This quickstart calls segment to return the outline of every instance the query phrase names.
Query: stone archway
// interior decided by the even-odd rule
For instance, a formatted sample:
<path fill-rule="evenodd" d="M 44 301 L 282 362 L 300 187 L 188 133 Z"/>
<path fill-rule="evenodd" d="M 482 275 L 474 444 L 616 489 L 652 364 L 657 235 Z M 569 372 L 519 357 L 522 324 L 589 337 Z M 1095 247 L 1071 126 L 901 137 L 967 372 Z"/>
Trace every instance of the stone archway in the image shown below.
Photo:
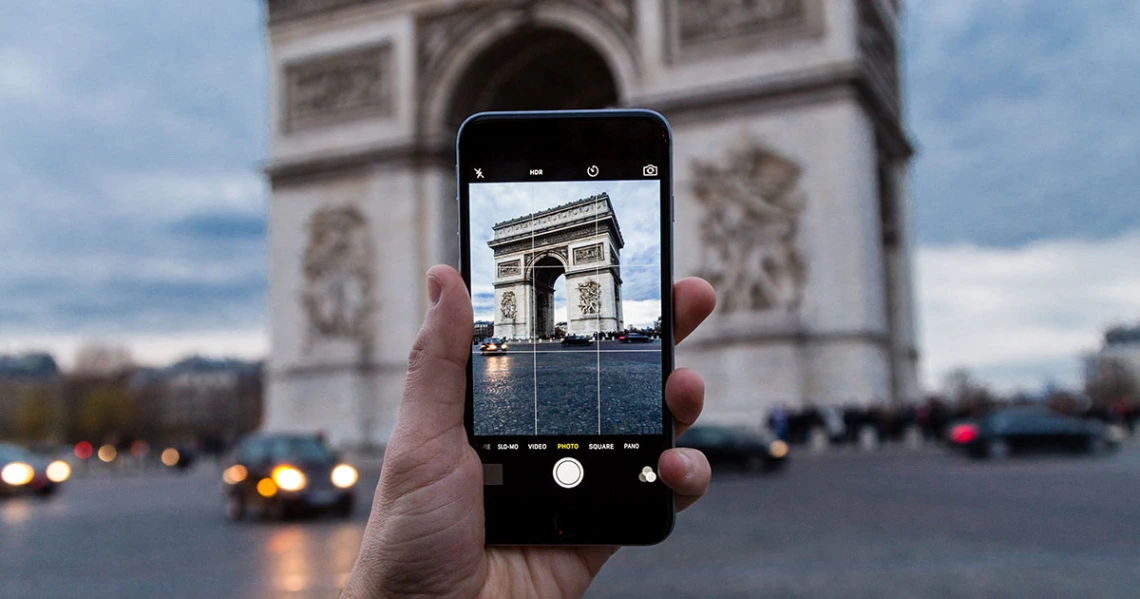
<path fill-rule="evenodd" d="M 606 1 L 588 0 L 553 0 L 492 8 L 472 3 L 460 9 L 433 14 L 417 23 L 418 54 L 417 126 L 424 139 L 450 149 L 458 125 L 472 113 L 485 110 L 528 109 L 585 109 L 624 105 L 641 93 L 642 69 L 635 38 L 636 24 L 631 0 Z"/>
<path fill-rule="evenodd" d="M 905 226 L 911 206 L 905 182 L 911 148 L 900 116 L 905 113 L 898 87 L 898 1 L 760 0 L 556 0 L 409 2 L 382 0 L 263 0 L 267 9 L 271 140 L 266 172 L 271 182 L 269 295 L 272 348 L 266 367 L 266 430 L 323 430 L 337 446 L 382 443 L 392 429 L 401 396 L 407 353 L 428 299 L 421 275 L 433 264 L 457 262 L 455 132 L 467 113 L 491 109 L 644 106 L 664 112 L 674 124 L 675 272 L 714 279 L 723 300 L 714 316 L 680 351 L 685 364 L 708 373 L 709 418 L 758 420 L 772 402 L 815 403 L 909 399 L 918 395 L 909 231 Z M 355 273 L 352 253 L 332 256 L 313 271 L 307 243 L 321 206 L 353 206 L 360 214 L 359 233 L 375 257 L 373 284 L 350 286 L 346 302 L 321 296 L 320 274 Z M 594 250 L 565 242 L 566 256 L 537 261 L 539 273 L 564 269 L 569 307 L 580 312 L 610 310 L 622 322 L 617 252 L 604 244 L 593 280 L 574 281 L 578 250 L 593 256 Z M 509 300 L 513 324 L 547 326 L 531 315 L 539 300 L 532 286 L 512 289 L 508 285 L 495 288 L 495 301 Z M 521 282 L 535 271 L 523 258 L 509 281 Z M 385 339 L 361 352 L 360 339 Z M 630 309 L 642 297 L 630 286 Z M 629 255 L 624 269 L 641 268 Z"/>
<path fill-rule="evenodd" d="M 619 102 L 617 87 L 605 58 L 591 46 L 573 34 L 563 30 L 546 27 L 523 27 L 491 44 L 468 65 L 455 87 L 460 93 L 453 97 L 447 116 L 447 128 L 454 131 L 470 114 L 491 110 L 545 110 L 602 108 L 616 106 Z"/>
<path fill-rule="evenodd" d="M 494 252 L 496 268 L 494 282 L 496 306 L 495 331 L 498 336 L 513 339 L 551 338 L 554 332 L 554 285 L 564 275 L 566 282 L 568 333 L 583 335 L 615 332 L 622 329 L 620 254 L 624 242 L 609 196 L 604 193 L 494 224 L 494 236 L 488 244 Z"/>

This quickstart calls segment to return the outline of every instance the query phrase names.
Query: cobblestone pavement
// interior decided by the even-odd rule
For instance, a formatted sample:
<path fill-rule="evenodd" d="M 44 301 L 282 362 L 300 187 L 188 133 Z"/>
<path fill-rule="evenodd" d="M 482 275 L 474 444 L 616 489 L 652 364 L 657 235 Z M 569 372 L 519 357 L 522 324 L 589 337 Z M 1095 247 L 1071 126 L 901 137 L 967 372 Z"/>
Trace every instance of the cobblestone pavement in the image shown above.
<path fill-rule="evenodd" d="M 506 354 L 473 355 L 476 428 L 478 434 L 507 435 L 659 434 L 662 422 L 660 403 L 661 390 L 660 343 L 625 344 L 615 341 L 605 341 L 587 347 L 577 346 L 562 347 L 559 343 L 511 343 Z"/>
<path fill-rule="evenodd" d="M 595 582 L 590 597 L 821 597 L 825 598 L 1134 597 L 1140 593 L 1140 522 L 1136 509 L 1140 477 L 1140 448 L 1133 445 L 1108 458 L 1056 457 L 978 464 L 932 449 L 910 452 L 892 449 L 869 455 L 855 452 L 794 456 L 788 471 L 771 476 L 718 472 L 708 496 L 680 518 L 674 535 L 661 546 L 620 550 Z M 206 463 L 185 476 L 163 474 L 77 478 L 54 500 L 0 499 L 0 597 L 335 597 L 355 558 L 371 495 L 363 492 L 359 510 L 350 521 L 322 519 L 285 523 L 251 522 L 235 525 L 223 520 L 214 466 Z M 370 490 L 376 479 L 366 475 L 362 488 Z"/>

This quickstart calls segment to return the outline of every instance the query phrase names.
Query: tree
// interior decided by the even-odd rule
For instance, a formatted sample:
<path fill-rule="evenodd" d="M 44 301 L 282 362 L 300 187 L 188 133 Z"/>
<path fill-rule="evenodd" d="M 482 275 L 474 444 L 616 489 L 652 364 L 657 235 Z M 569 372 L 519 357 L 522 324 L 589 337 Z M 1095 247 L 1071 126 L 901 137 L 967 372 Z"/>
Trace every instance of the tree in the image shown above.
<path fill-rule="evenodd" d="M 133 399 L 122 386 L 105 384 L 94 387 L 84 396 L 78 416 L 80 431 L 89 438 L 99 440 L 105 439 L 112 435 L 133 429 L 133 420 L 135 408 Z"/>
<path fill-rule="evenodd" d="M 953 369 L 946 374 L 943 382 L 944 396 L 953 404 L 959 408 L 963 408 L 969 411 L 976 411 L 984 408 L 992 399 L 989 389 L 979 381 L 965 367 L 959 367 Z"/>
<path fill-rule="evenodd" d="M 30 388 L 23 391 L 16 412 L 16 424 L 18 436 L 23 440 L 29 442 L 46 440 L 55 431 L 58 415 L 50 395 L 42 388 Z"/>

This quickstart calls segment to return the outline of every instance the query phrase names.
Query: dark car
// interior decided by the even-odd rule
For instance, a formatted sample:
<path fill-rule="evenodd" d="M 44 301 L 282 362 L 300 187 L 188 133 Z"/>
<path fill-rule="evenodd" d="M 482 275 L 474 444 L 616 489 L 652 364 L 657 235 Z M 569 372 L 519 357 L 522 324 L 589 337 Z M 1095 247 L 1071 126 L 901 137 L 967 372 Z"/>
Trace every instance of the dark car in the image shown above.
<path fill-rule="evenodd" d="M 265 518 L 282 519 L 305 512 L 328 511 L 339 517 L 348 518 L 354 509 L 357 472 L 352 466 L 339 461 L 337 456 L 320 437 L 313 435 L 287 434 L 263 434 L 247 438 L 235 450 L 231 464 L 224 470 L 222 488 L 225 498 L 225 513 L 228 518 L 235 521 L 242 520 L 250 510 L 256 510 Z"/>
<path fill-rule="evenodd" d="M 561 346 L 588 346 L 593 344 L 593 339 L 591 336 L 572 334 L 563 337 L 561 341 Z"/>
<path fill-rule="evenodd" d="M 976 458 L 1004 458 L 1010 455 L 1046 452 L 1100 452 L 1115 449 L 1119 443 L 1103 423 L 1096 421 L 1087 421 L 1062 415 L 1042 407 L 1016 407 L 997 410 L 977 420 L 957 423 L 949 429 L 948 439 L 952 447 L 959 449 Z"/>
<path fill-rule="evenodd" d="M 481 353 L 504 353 L 509 349 L 506 340 L 498 338 L 490 337 L 483 340 L 480 345 L 480 349 Z"/>
<path fill-rule="evenodd" d="M 38 456 L 23 448 L 15 445 L 0 443 L 0 495 L 34 494 L 43 497 L 52 496 L 71 475 L 70 465 L 65 461 Z"/>
<path fill-rule="evenodd" d="M 651 338 L 643 334 L 634 332 L 631 332 L 619 337 L 622 343 L 647 343 L 651 342 Z"/>
<path fill-rule="evenodd" d="M 787 464 L 788 444 L 766 431 L 746 428 L 714 425 L 693 426 L 676 440 L 676 447 L 688 447 L 701 450 L 711 463 L 740 467 L 749 470 L 775 471 Z"/>

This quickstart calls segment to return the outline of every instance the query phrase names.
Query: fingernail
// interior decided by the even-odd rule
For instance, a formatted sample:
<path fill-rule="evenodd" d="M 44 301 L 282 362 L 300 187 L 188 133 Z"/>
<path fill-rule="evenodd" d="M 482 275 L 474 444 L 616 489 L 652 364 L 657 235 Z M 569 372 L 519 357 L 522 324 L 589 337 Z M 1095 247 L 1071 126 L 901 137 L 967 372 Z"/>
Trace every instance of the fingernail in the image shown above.
<path fill-rule="evenodd" d="M 441 296 L 442 290 L 441 284 L 439 282 L 435 277 L 429 274 L 428 277 L 428 287 L 429 299 L 431 306 L 435 306 L 438 302 Z"/>
<path fill-rule="evenodd" d="M 685 466 L 685 475 L 687 479 L 692 473 L 694 468 L 694 463 L 692 459 L 687 452 L 682 451 L 678 453 L 682 460 Z"/>

